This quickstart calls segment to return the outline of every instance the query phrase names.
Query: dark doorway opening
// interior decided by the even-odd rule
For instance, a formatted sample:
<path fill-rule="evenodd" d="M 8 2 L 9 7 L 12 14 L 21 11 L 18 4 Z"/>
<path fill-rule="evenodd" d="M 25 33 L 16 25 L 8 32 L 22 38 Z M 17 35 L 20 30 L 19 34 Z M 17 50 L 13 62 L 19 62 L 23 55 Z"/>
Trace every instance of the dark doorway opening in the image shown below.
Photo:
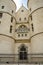
<path fill-rule="evenodd" d="M 25 46 L 23 45 L 22 45 L 19 52 L 19 59 L 22 60 L 27 60 L 27 51 Z"/>

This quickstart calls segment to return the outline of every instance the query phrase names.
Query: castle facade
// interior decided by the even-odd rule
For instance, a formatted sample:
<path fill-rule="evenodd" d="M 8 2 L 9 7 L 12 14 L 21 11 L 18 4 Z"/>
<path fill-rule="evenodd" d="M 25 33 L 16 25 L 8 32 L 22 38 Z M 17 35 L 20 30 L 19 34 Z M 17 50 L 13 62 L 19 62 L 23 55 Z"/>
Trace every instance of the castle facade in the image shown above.
<path fill-rule="evenodd" d="M 27 4 L 28 8 L 27 10 L 23 5 L 22 5 L 20 9 L 16 12 L 16 5 L 14 1 L 12 0 L 0 0 L 0 57 L 1 57 L 5 57 L 8 59 L 3 59 L 1 58 L 1 63 L 3 60 L 3 62 L 8 64 L 8 62 L 9 64 L 11 60 L 11 63 L 13 59 L 14 62 L 24 63 L 27 62 L 25 63 L 30 63 L 35 62 L 37 64 L 38 63 L 42 63 L 43 61 L 43 0 L 28 0 Z M 12 58 L 11 57 L 13 58 L 9 60 L 9 58 L 7 58 L 7 57 L 8 57 Z"/>

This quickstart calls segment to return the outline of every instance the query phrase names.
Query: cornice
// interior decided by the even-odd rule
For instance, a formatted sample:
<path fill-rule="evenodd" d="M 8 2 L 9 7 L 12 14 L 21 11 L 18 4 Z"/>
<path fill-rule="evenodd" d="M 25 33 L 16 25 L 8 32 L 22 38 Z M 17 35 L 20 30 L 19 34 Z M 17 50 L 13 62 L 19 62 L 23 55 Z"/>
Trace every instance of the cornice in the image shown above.
<path fill-rule="evenodd" d="M 36 9 L 29 14 L 29 18 L 30 16 L 30 15 L 37 11 L 38 10 L 43 8 L 43 7 L 40 7 Z"/>
<path fill-rule="evenodd" d="M 5 34 L 0 34 L 0 36 L 3 36 L 8 37 L 14 40 L 15 40 L 13 37 Z"/>
<path fill-rule="evenodd" d="M 15 20 L 16 22 L 16 19 L 13 15 L 8 12 L 2 11 L 0 11 L 0 13 L 6 13 L 13 17 Z"/>
<path fill-rule="evenodd" d="M 43 32 L 38 32 L 40 33 L 37 33 L 31 36 L 30 39 L 40 34 L 43 34 Z"/>

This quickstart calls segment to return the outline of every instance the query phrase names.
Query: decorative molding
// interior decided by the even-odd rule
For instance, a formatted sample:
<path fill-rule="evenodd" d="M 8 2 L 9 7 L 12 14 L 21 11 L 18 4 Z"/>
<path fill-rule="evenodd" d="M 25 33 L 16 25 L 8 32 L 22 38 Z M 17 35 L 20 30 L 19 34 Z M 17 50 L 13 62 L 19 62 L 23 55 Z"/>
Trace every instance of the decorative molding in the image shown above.
<path fill-rule="evenodd" d="M 28 33 L 29 30 L 30 32 L 30 27 L 29 29 L 26 25 L 20 25 L 16 30 L 17 33 Z"/>
<path fill-rule="evenodd" d="M 5 34 L 0 34 L 2 36 L 8 37 L 14 40 L 15 40 L 13 37 Z"/>
<path fill-rule="evenodd" d="M 42 32 L 35 34 L 30 37 L 30 39 L 35 36 L 41 34 L 43 34 L 43 32 Z"/>
<path fill-rule="evenodd" d="M 30 43 L 31 42 L 30 39 L 18 39 L 17 41 L 17 38 L 15 42 L 18 43 Z"/>
<path fill-rule="evenodd" d="M 0 13 L 7 13 L 8 14 L 15 19 L 16 22 L 16 19 L 13 15 L 8 12 L 2 11 L 0 11 Z"/>
<path fill-rule="evenodd" d="M 36 9 L 30 13 L 28 19 L 30 16 L 31 15 L 36 11 L 43 8 L 43 7 L 40 7 Z"/>
<path fill-rule="evenodd" d="M 27 22 L 17 22 L 16 20 L 16 24 L 29 24 L 28 20 Z"/>

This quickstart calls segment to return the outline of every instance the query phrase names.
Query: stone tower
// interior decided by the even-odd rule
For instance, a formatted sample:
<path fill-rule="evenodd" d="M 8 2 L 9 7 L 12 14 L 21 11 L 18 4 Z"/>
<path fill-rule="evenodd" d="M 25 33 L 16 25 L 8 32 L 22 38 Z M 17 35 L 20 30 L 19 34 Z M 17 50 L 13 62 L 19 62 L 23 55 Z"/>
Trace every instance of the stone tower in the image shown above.
<path fill-rule="evenodd" d="M 31 41 L 32 49 L 31 47 L 32 52 L 30 53 L 43 53 L 43 0 L 28 0 L 28 4 L 29 12 L 29 19 L 30 25 L 31 37 Z"/>
<path fill-rule="evenodd" d="M 0 0 L 0 54 L 13 54 L 14 52 L 14 47 L 13 47 L 15 42 L 15 38 L 14 34 L 15 30 L 14 32 L 15 28 L 15 16 L 16 4 L 12 1 L 14 0 Z"/>

